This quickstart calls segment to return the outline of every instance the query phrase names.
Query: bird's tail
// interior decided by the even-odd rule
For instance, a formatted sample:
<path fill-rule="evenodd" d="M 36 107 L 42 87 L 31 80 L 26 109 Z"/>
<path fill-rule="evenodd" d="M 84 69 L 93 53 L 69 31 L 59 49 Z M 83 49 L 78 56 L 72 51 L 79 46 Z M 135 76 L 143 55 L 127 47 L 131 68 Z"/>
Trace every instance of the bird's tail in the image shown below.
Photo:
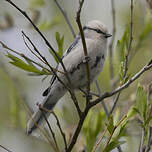
<path fill-rule="evenodd" d="M 38 127 L 43 126 L 45 118 L 49 118 L 47 117 L 51 114 L 47 111 L 50 110 L 52 110 L 60 98 L 64 95 L 66 91 L 62 84 L 58 83 L 59 84 L 54 85 L 51 89 L 49 93 L 45 98 L 41 105 L 42 107 L 42 108 L 40 111 L 39 107 L 35 113 L 34 113 L 30 119 L 27 124 L 27 128 L 26 131 L 28 135 L 29 135 L 37 130 Z"/>

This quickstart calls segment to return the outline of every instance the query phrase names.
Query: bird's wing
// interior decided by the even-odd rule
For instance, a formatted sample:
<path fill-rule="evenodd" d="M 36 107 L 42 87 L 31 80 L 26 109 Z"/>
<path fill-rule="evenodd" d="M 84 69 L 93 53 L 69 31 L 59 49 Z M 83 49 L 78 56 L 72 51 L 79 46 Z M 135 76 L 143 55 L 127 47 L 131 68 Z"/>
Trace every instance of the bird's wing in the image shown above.
<path fill-rule="evenodd" d="M 77 45 L 80 39 L 80 35 L 78 35 L 68 49 L 66 50 L 61 58 L 62 61 L 63 59 L 63 58 L 69 54 L 73 49 L 74 51 L 74 49 Z M 47 96 L 51 88 L 51 87 L 55 81 L 56 80 L 56 76 L 54 75 L 53 75 L 50 81 L 50 86 L 43 92 L 43 96 Z M 56 67 L 57 70 L 58 68 L 60 63 L 58 63 Z"/>

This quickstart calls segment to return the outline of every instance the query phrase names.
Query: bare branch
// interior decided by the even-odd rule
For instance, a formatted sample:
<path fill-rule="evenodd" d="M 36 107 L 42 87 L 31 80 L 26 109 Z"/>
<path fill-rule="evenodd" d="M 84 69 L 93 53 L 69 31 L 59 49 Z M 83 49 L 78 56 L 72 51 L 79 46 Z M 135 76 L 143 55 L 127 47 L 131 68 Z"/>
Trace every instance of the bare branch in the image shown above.
<path fill-rule="evenodd" d="M 62 74 L 65 74 L 64 72 L 60 71 L 52 67 L 48 62 L 46 59 L 38 50 L 32 41 L 30 39 L 24 32 L 22 31 L 23 36 L 25 36 L 26 38 L 31 44 L 32 45 L 36 53 L 39 55 L 40 57 L 39 57 L 28 47 L 31 50 L 32 53 L 37 56 L 45 64 L 50 68 L 51 71 L 56 70 L 58 72 Z M 25 41 L 24 42 L 25 42 Z M 25 43 L 26 44 L 26 43 Z M 40 58 L 41 57 L 41 58 Z"/>
<path fill-rule="evenodd" d="M 95 84 L 100 98 L 102 96 L 101 89 L 99 85 L 97 80 L 96 79 Z M 105 112 L 108 117 L 109 115 L 109 113 L 105 103 L 103 99 L 101 102 L 101 103 Z"/>
<path fill-rule="evenodd" d="M 85 63 L 86 67 L 87 81 L 87 92 L 86 101 L 86 105 L 88 103 L 90 99 L 89 100 L 90 85 L 90 72 L 89 65 L 87 60 L 88 56 L 86 43 L 84 35 L 82 26 L 80 18 L 81 11 L 84 1 L 85 0 L 79 0 L 79 7 L 77 12 L 76 21 L 78 25 L 80 33 L 83 46 L 84 56 L 85 56 L 86 64 Z"/>
<path fill-rule="evenodd" d="M 65 134 L 62 129 L 58 118 L 54 112 L 52 112 L 52 113 L 55 118 L 57 122 L 57 125 L 63 138 L 65 146 L 65 150 L 67 151 L 67 145 L 66 138 Z"/>
<path fill-rule="evenodd" d="M 76 35 L 72 26 L 69 20 L 66 12 L 61 6 L 58 1 L 59 0 L 54 0 L 54 1 L 61 12 L 64 17 L 66 22 L 69 27 L 70 30 L 74 38 L 76 37 Z"/>
<path fill-rule="evenodd" d="M 149 131 L 148 138 L 148 142 L 146 146 L 145 152 L 149 152 L 150 151 L 150 147 L 152 143 L 152 127 L 149 127 L 148 133 Z"/>
<path fill-rule="evenodd" d="M 46 44 L 52 51 L 55 55 L 59 61 L 59 63 L 60 61 L 62 65 L 62 61 L 57 54 L 55 50 L 48 41 L 39 29 L 33 22 L 27 14 L 27 13 L 20 8 L 14 3 L 10 0 L 4 0 L 6 1 L 19 11 L 32 25 L 37 32 L 38 32 L 45 42 Z"/>
<path fill-rule="evenodd" d="M 83 113 L 82 111 L 81 117 L 79 121 L 76 129 L 72 138 L 71 143 L 70 143 L 68 148 L 66 152 L 71 152 L 71 151 L 73 148 L 76 142 L 82 127 L 85 119 L 88 113 L 91 108 L 99 103 L 104 99 L 112 96 L 117 93 L 118 93 L 128 87 L 136 80 L 145 72 L 151 69 L 152 67 L 152 60 L 146 65 L 137 73 L 124 84 L 113 91 L 111 92 L 107 92 L 102 95 L 102 96 L 95 100 L 91 102 L 90 102 L 87 104 L 85 109 Z"/>
<path fill-rule="evenodd" d="M 112 96 L 117 93 L 123 90 L 128 87 L 136 80 L 145 72 L 151 69 L 152 67 L 152 60 L 150 60 L 150 62 L 146 65 L 137 73 L 124 84 L 113 91 L 112 92 L 108 92 L 104 93 L 101 97 L 93 101 L 88 105 L 91 106 L 91 107 L 97 104 L 102 100 L 111 96 Z"/>
<path fill-rule="evenodd" d="M 8 152 L 14 152 L 5 147 L 1 145 L 0 146 L 0 147 Z"/>
<path fill-rule="evenodd" d="M 119 92 L 116 96 L 112 107 L 110 111 L 110 114 L 112 114 L 118 102 L 121 92 Z"/>
<path fill-rule="evenodd" d="M 139 152 L 143 152 L 144 146 L 145 134 L 145 130 L 146 129 L 142 128 L 141 139 L 139 148 Z"/>
<path fill-rule="evenodd" d="M 48 112 L 54 116 L 57 122 L 57 125 L 63 138 L 65 145 L 65 150 L 67 150 L 67 144 L 65 134 L 62 129 L 58 118 L 54 112 L 53 110 L 49 110 L 43 107 L 39 104 L 40 105 L 38 105 L 40 109 L 46 112 Z"/>
<path fill-rule="evenodd" d="M 55 133 L 54 133 L 48 120 L 47 119 L 46 114 L 45 116 L 45 112 L 43 108 L 42 109 L 40 104 L 38 104 L 38 106 L 41 111 L 46 122 L 52 135 L 54 142 L 56 146 L 57 151 L 59 152 L 59 148 L 57 144 L 56 138 L 55 137 Z"/>
<path fill-rule="evenodd" d="M 128 70 L 128 66 L 129 54 L 131 50 L 133 38 L 133 0 L 131 0 L 130 11 L 130 39 L 127 53 L 125 57 L 124 69 L 124 73 L 123 77 L 125 78 Z"/>
<path fill-rule="evenodd" d="M 123 79 L 125 79 L 127 75 L 128 67 L 129 58 L 129 54 L 131 50 L 133 38 L 133 0 L 131 0 L 130 11 L 130 38 L 129 42 L 128 49 L 127 53 L 125 57 L 124 68 L 123 75 Z M 111 115 L 114 110 L 116 106 L 120 96 L 121 92 L 119 92 L 116 96 L 114 103 L 111 109 L 110 113 Z"/>
<path fill-rule="evenodd" d="M 115 39 L 116 29 L 116 22 L 115 7 L 115 1 L 113 0 L 111 0 L 111 4 L 112 12 L 111 10 L 112 20 L 112 27 L 113 25 L 112 34 L 112 38 L 109 45 L 109 68 L 110 74 L 110 78 L 112 81 L 114 77 L 114 73 L 113 60 L 113 47 Z M 113 85 L 112 88 L 113 90 Z"/>

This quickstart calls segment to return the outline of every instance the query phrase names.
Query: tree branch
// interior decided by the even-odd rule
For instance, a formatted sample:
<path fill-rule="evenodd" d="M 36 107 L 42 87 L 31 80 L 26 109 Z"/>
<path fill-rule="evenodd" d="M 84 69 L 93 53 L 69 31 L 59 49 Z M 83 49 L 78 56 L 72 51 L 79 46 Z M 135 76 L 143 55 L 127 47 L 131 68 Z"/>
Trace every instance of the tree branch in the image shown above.
<path fill-rule="evenodd" d="M 1 145 L 0 146 L 0 147 L 8 152 L 14 152 L 5 147 Z"/>
<path fill-rule="evenodd" d="M 96 79 L 95 84 L 100 98 L 102 96 L 101 89 L 99 85 L 97 80 Z M 103 99 L 101 102 L 101 103 L 105 112 L 108 117 L 109 115 L 109 113 L 105 103 Z"/>
<path fill-rule="evenodd" d="M 54 1 L 61 12 L 64 17 L 66 22 L 69 27 L 70 30 L 74 38 L 76 37 L 76 35 L 72 26 L 69 20 L 66 12 L 61 6 L 58 1 L 59 0 L 54 0 Z"/>
<path fill-rule="evenodd" d="M 112 27 L 113 25 L 112 34 L 112 38 L 109 45 L 109 66 L 110 74 L 110 78 L 112 81 L 114 77 L 114 73 L 113 60 L 113 47 L 115 39 L 116 29 L 116 22 L 115 7 L 115 1 L 113 0 L 111 0 L 111 4 L 112 12 L 111 10 L 112 20 Z M 113 90 L 113 85 L 112 88 Z"/>
<path fill-rule="evenodd" d="M 133 0 L 131 0 L 130 11 L 130 38 L 128 48 L 127 55 L 126 53 L 124 64 L 123 79 L 125 79 L 127 75 L 128 68 L 129 56 L 131 50 L 133 39 Z M 114 103 L 110 111 L 110 114 L 112 114 L 116 106 L 118 101 L 121 94 L 121 92 L 119 92 L 116 96 Z"/>
<path fill-rule="evenodd" d="M 84 35 L 82 26 L 80 18 L 81 11 L 84 1 L 85 0 L 79 0 L 79 7 L 77 12 L 76 21 L 78 25 L 80 33 L 83 46 L 83 48 L 85 59 L 86 65 L 85 63 L 86 67 L 87 81 L 87 88 L 86 86 L 87 90 L 86 103 L 87 104 L 90 100 L 89 96 L 90 88 L 90 72 L 89 65 L 87 60 L 88 56 L 86 43 Z"/>
<path fill-rule="evenodd" d="M 137 73 L 124 84 L 113 91 L 111 92 L 107 92 L 102 95 L 102 96 L 95 100 L 90 103 L 89 106 L 92 107 L 99 103 L 100 101 L 111 96 L 112 96 L 117 93 L 127 88 L 128 87 L 136 80 L 145 72 L 151 69 L 152 67 L 152 60 L 150 60 L 150 62 L 146 65 Z"/>
<path fill-rule="evenodd" d="M 85 119 L 88 113 L 91 108 L 99 103 L 104 99 L 112 96 L 127 88 L 128 87 L 136 80 L 145 72 L 151 69 L 152 67 L 152 60 L 146 65 L 137 73 L 124 84 L 113 91 L 111 92 L 107 92 L 102 95 L 102 96 L 91 102 L 90 102 L 87 104 L 85 109 L 83 113 L 82 111 L 81 117 L 79 121 L 76 129 L 72 138 L 71 143 L 70 143 L 68 148 L 66 152 L 71 152 L 71 151 L 73 148 L 76 142 L 82 127 Z"/>

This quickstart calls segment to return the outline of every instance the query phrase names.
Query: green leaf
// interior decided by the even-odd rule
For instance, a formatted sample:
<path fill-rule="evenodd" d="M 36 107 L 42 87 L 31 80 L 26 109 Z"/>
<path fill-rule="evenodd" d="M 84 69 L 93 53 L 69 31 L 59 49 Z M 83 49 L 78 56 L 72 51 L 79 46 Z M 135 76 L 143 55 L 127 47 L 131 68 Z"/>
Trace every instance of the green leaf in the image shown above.
<path fill-rule="evenodd" d="M 110 134 L 113 134 L 114 128 L 115 127 L 114 124 L 113 117 L 112 114 L 109 118 L 109 123 L 107 124 L 107 128 Z"/>
<path fill-rule="evenodd" d="M 123 35 L 121 39 L 117 41 L 116 49 L 118 58 L 119 60 L 119 62 L 121 62 L 125 60 L 126 50 L 127 52 L 129 41 L 129 29 L 127 26 L 126 28 Z"/>
<path fill-rule="evenodd" d="M 63 50 L 64 40 L 64 36 L 61 37 L 59 33 L 60 32 L 56 32 L 56 41 L 58 45 L 58 51 L 61 57 L 62 54 L 63 56 Z"/>
<path fill-rule="evenodd" d="M 104 118 L 104 114 L 102 112 L 98 112 L 98 113 L 95 118 L 94 121 L 94 129 L 93 130 L 95 138 L 99 133 L 101 130 L 103 126 L 101 125 L 103 125 L 102 121 Z"/>
<path fill-rule="evenodd" d="M 145 24 L 144 28 L 143 28 L 141 33 L 139 37 L 139 40 L 140 42 L 144 40 L 151 34 L 152 34 L 152 20 L 151 19 L 148 21 L 149 22 Z"/>
<path fill-rule="evenodd" d="M 116 148 L 117 147 L 125 143 L 125 141 L 111 141 L 106 147 L 104 151 L 105 152 L 109 152 Z"/>
<path fill-rule="evenodd" d="M 8 56 L 7 54 L 8 58 L 9 58 L 13 61 L 10 61 L 11 64 L 23 70 L 34 73 L 41 75 L 45 74 L 47 73 L 43 70 L 41 71 L 34 66 L 30 64 L 27 64 L 23 61 L 17 57 L 9 53 L 8 52 Z"/>
<path fill-rule="evenodd" d="M 136 95 L 136 104 L 137 108 L 141 115 L 144 120 L 146 121 L 146 119 L 147 115 L 146 117 L 147 109 L 147 98 L 146 93 L 141 85 L 139 83 Z"/>
<path fill-rule="evenodd" d="M 134 117 L 137 113 L 141 114 L 140 113 L 138 110 L 138 108 L 137 110 L 134 106 L 130 108 L 127 114 L 127 118 L 131 118 Z"/>
<path fill-rule="evenodd" d="M 60 32 L 56 32 L 56 40 L 58 47 L 58 51 L 56 52 L 59 57 L 61 58 L 63 54 L 63 50 L 64 40 L 64 36 L 61 37 L 59 33 Z M 57 63 L 59 63 L 58 58 L 56 56 L 52 51 L 53 50 L 49 50 L 49 51 Z"/>
<path fill-rule="evenodd" d="M 97 136 L 99 133 L 103 128 L 103 121 L 105 117 L 105 114 L 102 112 L 101 111 L 97 112 L 96 112 L 92 110 L 90 110 L 86 119 L 85 120 L 82 131 L 83 131 L 83 134 L 85 138 L 86 142 L 87 151 L 91 151 L 91 150 L 93 147 L 96 141 Z"/>

